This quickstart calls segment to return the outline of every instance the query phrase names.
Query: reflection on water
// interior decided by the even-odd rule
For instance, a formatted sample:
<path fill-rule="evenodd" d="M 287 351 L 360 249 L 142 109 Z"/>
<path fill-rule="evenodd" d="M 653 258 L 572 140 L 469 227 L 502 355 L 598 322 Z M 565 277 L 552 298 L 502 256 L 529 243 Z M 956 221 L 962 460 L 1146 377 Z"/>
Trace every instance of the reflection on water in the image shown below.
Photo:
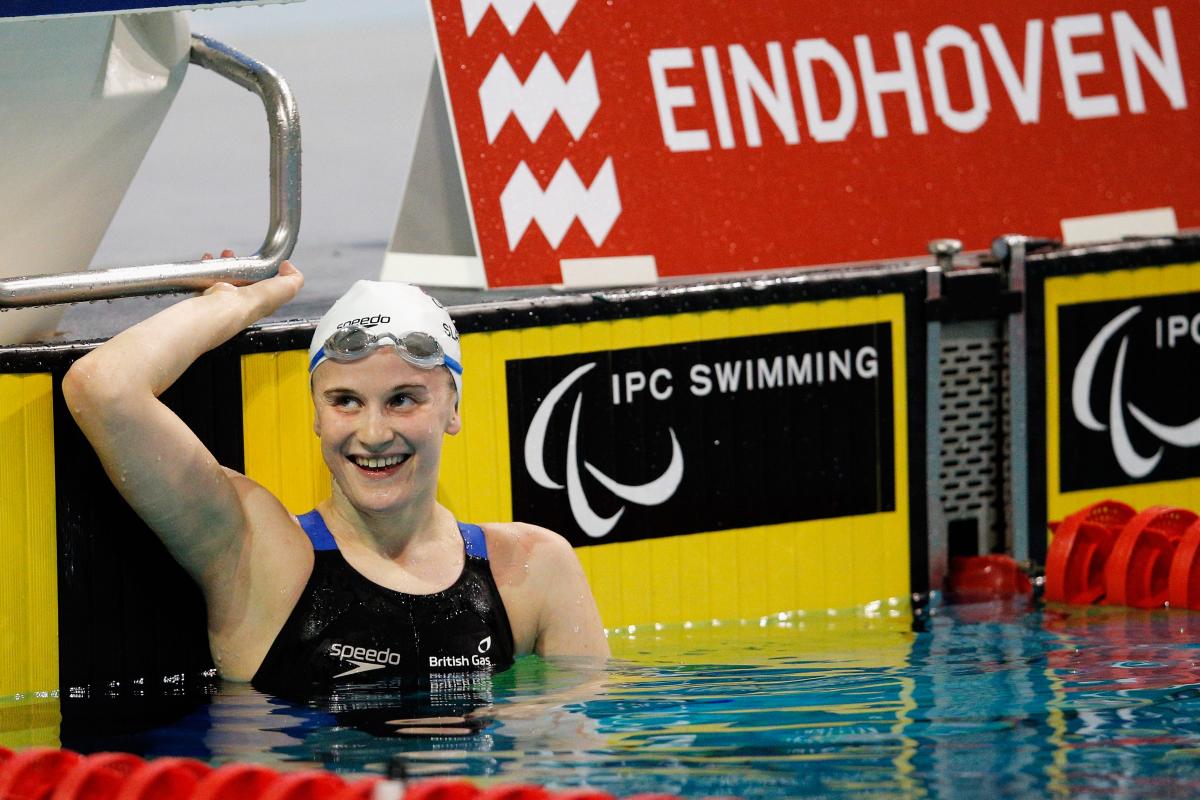
<path fill-rule="evenodd" d="M 414 776 L 460 776 L 488 782 L 537 782 L 560 788 L 589 785 L 622 796 L 655 790 L 684 796 L 801 797 L 1131 797 L 1200 796 L 1200 615 L 1186 612 L 963 606 L 919 617 L 915 626 L 909 616 L 793 617 L 747 624 L 640 630 L 611 638 L 615 658 L 607 667 L 527 657 L 488 686 L 457 687 L 453 694 L 405 695 L 375 687 L 304 703 L 284 701 L 241 686 L 223 685 L 209 697 L 171 706 L 146 725 L 147 709 L 92 705 L 85 714 L 66 706 L 62 744 L 81 750 L 125 749 L 150 755 L 191 755 L 217 763 L 253 760 L 285 768 L 319 766 L 347 773 L 378 771 L 397 753 L 403 753 Z"/>

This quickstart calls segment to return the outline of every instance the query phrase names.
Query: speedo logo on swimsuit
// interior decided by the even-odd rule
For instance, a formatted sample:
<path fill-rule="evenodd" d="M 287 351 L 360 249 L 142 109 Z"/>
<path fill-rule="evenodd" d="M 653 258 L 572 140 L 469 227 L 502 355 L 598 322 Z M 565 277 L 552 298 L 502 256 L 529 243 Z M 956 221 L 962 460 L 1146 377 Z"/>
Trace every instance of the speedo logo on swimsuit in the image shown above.
<path fill-rule="evenodd" d="M 402 661 L 399 653 L 394 653 L 389 649 L 380 650 L 354 646 L 338 643 L 333 643 L 330 648 L 330 653 L 333 657 L 354 663 L 355 667 L 332 677 L 337 678 L 397 665 Z"/>
<path fill-rule="evenodd" d="M 349 320 L 341 323 L 337 325 L 337 329 L 339 329 L 351 326 L 372 327 L 379 324 L 386 324 L 391 322 L 390 316 L 384 315 L 374 315 L 374 316 Z"/>

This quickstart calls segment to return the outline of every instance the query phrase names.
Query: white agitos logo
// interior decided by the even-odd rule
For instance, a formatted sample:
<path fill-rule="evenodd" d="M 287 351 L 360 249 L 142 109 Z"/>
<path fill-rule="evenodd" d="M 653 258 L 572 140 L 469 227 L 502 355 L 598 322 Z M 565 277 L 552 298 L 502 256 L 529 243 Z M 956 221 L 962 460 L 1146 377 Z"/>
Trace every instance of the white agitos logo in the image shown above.
<path fill-rule="evenodd" d="M 600 538 L 610 532 L 624 513 L 624 506 L 607 519 L 596 513 L 589 504 L 580 479 L 578 445 L 578 433 L 582 396 L 582 392 L 576 396 L 568 435 L 565 486 L 571 511 L 578 525 L 589 537 Z M 547 429 L 556 406 L 570 387 L 581 377 L 597 365 L 593 362 L 577 368 L 551 389 L 533 416 L 524 444 L 525 466 L 530 476 L 538 485 L 548 489 L 559 490 L 565 487 L 547 475 L 544 452 Z M 586 461 L 583 465 L 591 475 L 612 494 L 626 502 L 644 506 L 660 505 L 672 497 L 683 478 L 684 458 L 673 428 L 668 428 L 672 444 L 671 462 L 661 476 L 647 483 L 636 485 L 620 484 Z"/>
<path fill-rule="evenodd" d="M 1145 456 L 1136 451 L 1129 437 L 1125 414 L 1125 409 L 1140 424 L 1163 443 L 1185 448 L 1200 446 L 1200 418 L 1181 426 L 1169 426 L 1155 420 L 1132 403 L 1123 402 L 1123 377 L 1128 340 L 1128 335 L 1122 336 L 1112 377 L 1108 410 L 1108 424 L 1101 423 L 1093 413 L 1090 400 L 1092 386 L 1098 361 L 1108 343 L 1126 323 L 1141 311 L 1141 306 L 1134 306 L 1120 313 L 1106 324 L 1091 341 L 1077 364 L 1073 378 L 1071 400 L 1075 418 L 1082 425 L 1092 431 L 1109 431 L 1113 452 L 1120 467 L 1130 478 L 1142 478 L 1151 473 L 1161 460 L 1165 448 L 1161 444 L 1153 455 Z"/>

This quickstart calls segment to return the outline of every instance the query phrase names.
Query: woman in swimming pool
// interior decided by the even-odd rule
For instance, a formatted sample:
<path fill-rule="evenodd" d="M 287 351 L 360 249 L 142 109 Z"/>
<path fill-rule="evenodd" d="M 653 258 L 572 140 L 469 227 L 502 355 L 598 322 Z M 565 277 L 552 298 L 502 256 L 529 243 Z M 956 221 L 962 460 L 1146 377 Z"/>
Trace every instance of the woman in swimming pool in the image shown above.
<path fill-rule="evenodd" d="M 113 484 L 204 591 L 211 652 L 222 678 L 273 688 L 435 675 L 444 680 L 505 668 L 522 653 L 607 657 L 608 647 L 586 578 L 569 543 L 551 531 L 522 523 L 461 524 L 435 499 L 443 436 L 459 432 L 463 366 L 455 325 L 440 304 L 413 286 L 359 281 L 319 322 L 310 349 L 310 383 L 322 453 L 333 477 L 332 497 L 297 521 L 274 496 L 248 477 L 221 466 L 179 418 L 157 399 L 197 357 L 294 298 L 304 279 L 287 261 L 278 276 L 247 287 L 220 285 L 182 301 L 122 333 L 78 361 L 62 381 L 68 407 L 97 452 Z"/>

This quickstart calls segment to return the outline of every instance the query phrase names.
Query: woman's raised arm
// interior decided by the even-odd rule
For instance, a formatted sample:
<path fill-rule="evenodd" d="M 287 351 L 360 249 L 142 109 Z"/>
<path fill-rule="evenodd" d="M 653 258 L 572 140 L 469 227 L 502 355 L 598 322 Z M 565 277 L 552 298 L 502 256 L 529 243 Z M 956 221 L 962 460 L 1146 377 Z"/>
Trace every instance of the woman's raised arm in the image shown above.
<path fill-rule="evenodd" d="M 214 568 L 224 559 L 239 557 L 234 546 L 247 529 L 246 506 L 241 497 L 247 489 L 234 483 L 240 476 L 224 469 L 189 428 L 157 398 L 201 355 L 293 298 L 304 282 L 300 273 L 286 260 L 277 276 L 249 286 L 216 285 L 202 295 L 186 299 L 123 332 L 77 361 L 64 377 L 63 392 L 68 408 L 99 456 L 105 470 L 122 496 L 165 544 L 177 561 L 209 592 L 215 579 Z"/>

